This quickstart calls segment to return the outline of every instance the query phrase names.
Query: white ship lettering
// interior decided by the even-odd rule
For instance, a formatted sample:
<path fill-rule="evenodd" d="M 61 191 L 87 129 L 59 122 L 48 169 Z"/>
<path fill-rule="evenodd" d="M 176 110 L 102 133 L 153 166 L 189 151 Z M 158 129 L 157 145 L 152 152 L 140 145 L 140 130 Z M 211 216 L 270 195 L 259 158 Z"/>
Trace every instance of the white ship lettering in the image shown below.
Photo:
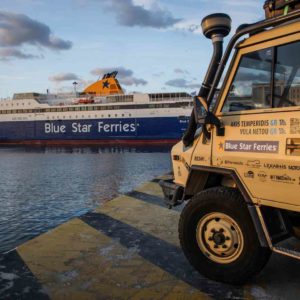
<path fill-rule="evenodd" d="M 98 122 L 98 133 L 129 133 L 136 132 L 136 124 L 134 123 L 123 123 L 121 122 L 117 124 L 115 123 L 111 124 L 107 124 L 103 122 Z M 65 133 L 69 130 L 68 129 L 66 125 L 56 125 L 52 123 L 45 123 L 44 127 L 46 135 L 47 134 L 58 134 Z M 83 124 L 76 122 L 75 122 L 71 124 L 71 129 L 72 133 L 89 133 L 92 131 L 93 125 L 91 124 Z"/>
<path fill-rule="evenodd" d="M 135 132 L 136 130 L 136 125 L 133 123 L 130 124 L 126 123 L 124 124 L 120 122 L 119 124 L 106 124 L 103 122 L 98 122 L 98 131 L 99 133 L 104 132 L 108 133 L 109 132 L 120 132 L 118 133 L 127 132 Z"/>
<path fill-rule="evenodd" d="M 61 133 L 66 133 L 66 126 L 64 125 L 55 125 L 52 123 L 45 123 L 45 132 L 46 134 Z"/>
<path fill-rule="evenodd" d="M 83 124 L 83 125 L 79 123 L 72 123 L 72 132 L 75 133 L 90 133 L 92 125 L 90 124 Z"/>

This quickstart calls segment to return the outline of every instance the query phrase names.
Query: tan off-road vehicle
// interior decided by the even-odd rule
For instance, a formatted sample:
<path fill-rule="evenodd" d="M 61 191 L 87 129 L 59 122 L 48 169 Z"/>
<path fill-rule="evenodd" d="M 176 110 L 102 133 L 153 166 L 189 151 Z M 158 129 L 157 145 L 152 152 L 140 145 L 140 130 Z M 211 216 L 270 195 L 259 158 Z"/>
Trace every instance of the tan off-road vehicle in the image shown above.
<path fill-rule="evenodd" d="M 204 35 L 213 40 L 214 52 L 212 60 L 198 96 L 194 100 L 194 108 L 188 129 L 182 141 L 172 148 L 172 157 L 174 180 L 169 182 L 161 182 L 165 195 L 165 201 L 169 207 L 185 203 L 180 219 L 179 235 L 182 248 L 189 262 L 201 273 L 212 279 L 235 284 L 241 284 L 259 272 L 265 265 L 273 251 L 300 260 L 300 253 L 295 243 L 300 223 L 300 11 L 298 5 L 281 8 L 285 15 L 277 16 L 268 12 L 266 20 L 250 25 L 241 25 L 230 41 L 224 56 L 222 50 L 223 38 L 230 33 L 231 18 L 224 14 L 213 14 L 203 19 L 202 24 Z M 232 53 L 232 59 L 224 77 L 223 84 L 218 86 Z M 272 1 L 267 1 L 266 5 L 272 5 Z"/>

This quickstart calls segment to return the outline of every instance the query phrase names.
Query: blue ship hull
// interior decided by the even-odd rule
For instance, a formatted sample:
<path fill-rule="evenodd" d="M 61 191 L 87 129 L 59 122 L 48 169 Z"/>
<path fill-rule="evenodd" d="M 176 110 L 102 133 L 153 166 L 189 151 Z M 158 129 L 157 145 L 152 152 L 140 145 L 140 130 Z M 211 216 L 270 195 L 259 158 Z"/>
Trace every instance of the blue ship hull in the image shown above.
<path fill-rule="evenodd" d="M 39 121 L 23 121 L 1 122 L 0 127 L 0 143 L 52 143 L 78 143 L 83 142 L 90 143 L 113 142 L 162 142 L 175 141 L 180 140 L 188 125 L 188 117 L 154 117 L 152 118 L 102 119 L 55 120 Z"/>

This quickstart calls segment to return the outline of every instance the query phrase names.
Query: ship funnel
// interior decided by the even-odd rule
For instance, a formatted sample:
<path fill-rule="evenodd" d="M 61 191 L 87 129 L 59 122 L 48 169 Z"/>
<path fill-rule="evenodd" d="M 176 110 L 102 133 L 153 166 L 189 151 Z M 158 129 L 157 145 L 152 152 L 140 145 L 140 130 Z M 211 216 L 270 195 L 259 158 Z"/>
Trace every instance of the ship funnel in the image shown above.
<path fill-rule="evenodd" d="M 104 74 L 104 75 L 101 80 L 99 80 L 86 88 L 85 89 L 82 94 L 87 94 L 97 96 L 121 95 L 124 94 L 124 93 L 116 77 L 118 73 L 117 71 L 113 71 L 115 72 Z"/>

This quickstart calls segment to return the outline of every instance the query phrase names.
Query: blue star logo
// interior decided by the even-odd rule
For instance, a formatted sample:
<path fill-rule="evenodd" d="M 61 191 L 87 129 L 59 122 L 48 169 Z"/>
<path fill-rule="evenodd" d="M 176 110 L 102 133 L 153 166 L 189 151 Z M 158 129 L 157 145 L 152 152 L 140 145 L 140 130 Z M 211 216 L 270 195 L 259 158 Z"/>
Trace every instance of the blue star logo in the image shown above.
<path fill-rule="evenodd" d="M 109 88 L 110 85 L 108 81 L 106 80 L 107 81 L 103 82 L 103 90 L 105 88 Z"/>

